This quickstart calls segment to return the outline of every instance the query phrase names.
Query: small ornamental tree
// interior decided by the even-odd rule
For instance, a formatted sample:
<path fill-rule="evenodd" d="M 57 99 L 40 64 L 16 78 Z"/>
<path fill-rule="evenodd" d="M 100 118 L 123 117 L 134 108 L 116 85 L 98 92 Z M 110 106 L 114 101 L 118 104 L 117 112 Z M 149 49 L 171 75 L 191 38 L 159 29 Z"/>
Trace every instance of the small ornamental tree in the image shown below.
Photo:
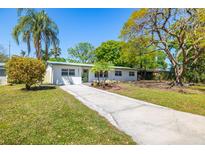
<path fill-rule="evenodd" d="M 17 84 L 21 83 L 25 84 L 26 89 L 29 90 L 33 84 L 41 83 L 43 80 L 43 79 L 45 72 L 45 66 L 43 62 L 34 58 L 18 57 L 12 57 L 6 64 L 6 69 L 8 77 L 8 83 L 13 83 Z"/>
<path fill-rule="evenodd" d="M 112 64 L 104 61 L 98 61 L 100 62 L 96 62 L 92 68 L 91 71 L 95 73 L 97 73 L 98 81 L 98 85 L 100 81 L 100 74 L 102 71 L 103 83 L 104 85 L 105 83 L 105 79 L 106 81 L 105 74 L 105 73 L 111 71 L 113 66 Z"/>

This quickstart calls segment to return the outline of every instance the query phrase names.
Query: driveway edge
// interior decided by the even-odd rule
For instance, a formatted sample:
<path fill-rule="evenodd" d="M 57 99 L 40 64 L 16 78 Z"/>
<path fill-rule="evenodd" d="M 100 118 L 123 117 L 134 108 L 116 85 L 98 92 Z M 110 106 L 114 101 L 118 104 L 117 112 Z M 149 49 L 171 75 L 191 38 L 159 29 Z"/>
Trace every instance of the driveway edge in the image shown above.
<path fill-rule="evenodd" d="M 117 128 L 121 130 L 119 126 L 115 120 L 114 119 L 111 113 L 110 113 L 106 111 L 105 111 L 101 108 L 96 105 L 93 105 L 90 101 L 86 99 L 81 96 L 80 96 L 68 89 L 64 86 L 60 86 L 60 88 L 66 92 L 68 92 L 72 95 L 77 99 L 83 103 L 85 105 L 91 109 L 95 111 L 105 118 L 113 125 Z"/>

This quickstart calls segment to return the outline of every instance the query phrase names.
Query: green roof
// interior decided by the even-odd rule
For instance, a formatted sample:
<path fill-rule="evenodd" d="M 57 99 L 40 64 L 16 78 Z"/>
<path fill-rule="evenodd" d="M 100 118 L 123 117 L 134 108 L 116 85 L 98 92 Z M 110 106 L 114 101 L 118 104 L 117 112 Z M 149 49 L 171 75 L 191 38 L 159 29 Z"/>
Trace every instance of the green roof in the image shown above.
<path fill-rule="evenodd" d="M 57 65 L 63 65 L 78 66 L 88 67 L 92 67 L 95 65 L 93 64 L 80 63 L 76 63 L 64 62 L 59 62 L 51 61 L 47 61 L 48 64 Z M 127 69 L 136 70 L 133 68 L 127 67 L 117 66 L 113 66 L 113 68 L 118 69 Z"/>

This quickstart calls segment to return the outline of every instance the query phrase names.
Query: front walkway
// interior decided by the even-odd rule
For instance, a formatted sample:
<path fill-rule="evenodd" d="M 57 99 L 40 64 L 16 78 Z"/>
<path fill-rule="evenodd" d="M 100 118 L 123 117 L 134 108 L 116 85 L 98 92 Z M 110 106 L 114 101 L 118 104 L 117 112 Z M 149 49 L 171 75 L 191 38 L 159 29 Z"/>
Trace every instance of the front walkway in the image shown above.
<path fill-rule="evenodd" d="M 97 89 L 83 85 L 68 85 L 66 86 L 61 86 L 62 89 L 72 94 L 83 103 L 103 116 L 109 120 L 115 126 L 129 135 L 139 144 L 205 144 L 205 117 L 188 113 L 176 111 L 175 110 L 152 104 L 108 92 Z"/>

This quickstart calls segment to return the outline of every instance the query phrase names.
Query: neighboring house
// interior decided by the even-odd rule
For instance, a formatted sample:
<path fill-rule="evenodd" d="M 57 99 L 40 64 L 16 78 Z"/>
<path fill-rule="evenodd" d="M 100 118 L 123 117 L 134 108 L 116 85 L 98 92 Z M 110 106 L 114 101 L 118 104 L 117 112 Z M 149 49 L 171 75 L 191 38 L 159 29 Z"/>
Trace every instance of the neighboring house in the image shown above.
<path fill-rule="evenodd" d="M 83 82 L 91 82 L 98 79 L 98 75 L 92 72 L 91 69 L 94 65 L 92 64 L 73 63 L 65 62 L 54 62 L 48 61 L 47 64 L 47 68 L 46 70 L 45 81 L 43 82 L 48 83 L 60 85 L 67 84 L 80 84 Z M 132 81 L 137 80 L 137 73 L 136 69 L 131 68 L 127 67 L 114 66 L 112 70 L 106 73 L 105 74 L 105 78 L 110 80 L 127 81 Z M 100 79 L 102 80 L 103 78 L 102 73 L 100 73 Z"/>
<path fill-rule="evenodd" d="M 7 80 L 5 67 L 5 63 L 0 63 L 0 85 L 2 85 L 3 83 L 3 85 L 7 83 Z"/>

